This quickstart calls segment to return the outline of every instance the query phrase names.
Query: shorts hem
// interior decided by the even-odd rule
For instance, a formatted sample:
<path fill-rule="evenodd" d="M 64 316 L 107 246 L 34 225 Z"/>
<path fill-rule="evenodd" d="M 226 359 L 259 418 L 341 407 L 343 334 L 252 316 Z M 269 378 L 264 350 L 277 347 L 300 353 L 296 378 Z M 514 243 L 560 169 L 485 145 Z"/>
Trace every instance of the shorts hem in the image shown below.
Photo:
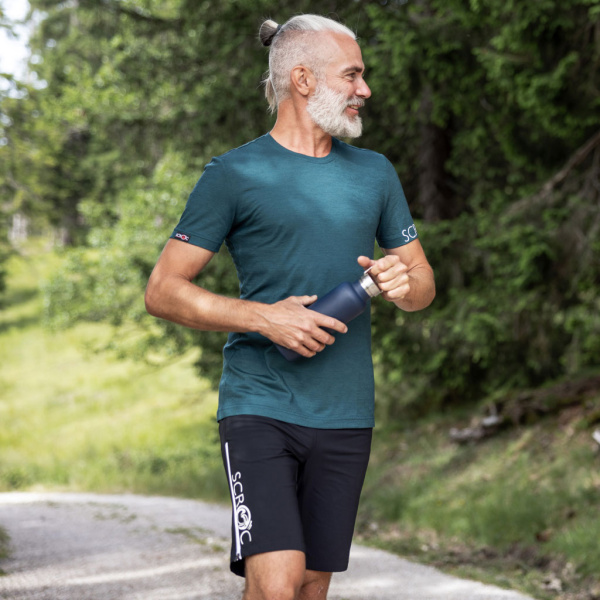
<path fill-rule="evenodd" d="M 252 548 L 252 551 L 242 555 L 242 559 L 230 560 L 230 569 L 232 573 L 241 577 L 245 577 L 245 560 L 249 557 L 259 554 L 284 551 L 298 551 L 305 554 L 305 548 L 291 547 L 289 544 L 282 547 L 275 547 L 269 546 L 268 549 L 264 548 Z"/>
<path fill-rule="evenodd" d="M 344 572 L 348 570 L 349 563 L 342 567 L 337 565 L 336 566 L 326 565 L 325 566 L 321 565 L 312 565 L 307 563 L 306 568 L 308 570 L 318 571 L 322 572 L 331 573 L 339 573 Z"/>

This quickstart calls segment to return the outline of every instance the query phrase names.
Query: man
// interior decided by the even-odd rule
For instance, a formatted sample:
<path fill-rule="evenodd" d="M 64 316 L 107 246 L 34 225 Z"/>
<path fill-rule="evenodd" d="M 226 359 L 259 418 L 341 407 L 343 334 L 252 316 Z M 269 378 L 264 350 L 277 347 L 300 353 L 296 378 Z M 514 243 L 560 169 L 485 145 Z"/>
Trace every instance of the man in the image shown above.
<path fill-rule="evenodd" d="M 347 325 L 306 307 L 341 282 L 356 280 L 368 267 L 385 299 L 410 312 L 428 306 L 435 296 L 433 274 L 420 244 L 395 170 L 382 155 L 347 145 L 334 137 L 357 137 L 362 132 L 359 111 L 371 94 L 365 80 L 361 53 L 353 32 L 335 21 L 309 14 L 292 18 L 282 26 L 266 20 L 259 35 L 270 50 L 266 95 L 278 118 L 271 132 L 210 162 L 190 196 L 181 219 L 158 262 L 148 284 L 146 302 L 149 313 L 193 328 L 231 332 L 224 350 L 224 368 L 220 386 L 218 415 L 224 462 L 232 498 L 233 511 L 231 571 L 246 577 L 244 600 L 325 600 L 332 572 L 346 570 L 358 503 L 370 452 L 374 400 L 369 310 Z M 220 297 L 192 283 L 224 241 L 232 254 L 240 281 L 240 299 Z M 277 350 L 275 343 L 298 352 L 302 358 L 290 363 Z M 384 258 L 372 260 L 375 239 L 384 250 Z"/>

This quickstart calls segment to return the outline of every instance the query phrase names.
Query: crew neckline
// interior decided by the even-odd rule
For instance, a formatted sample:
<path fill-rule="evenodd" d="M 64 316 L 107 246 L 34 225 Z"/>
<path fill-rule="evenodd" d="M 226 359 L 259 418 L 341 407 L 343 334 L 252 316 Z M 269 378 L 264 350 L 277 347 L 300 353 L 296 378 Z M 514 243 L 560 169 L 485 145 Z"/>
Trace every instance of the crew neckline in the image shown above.
<path fill-rule="evenodd" d="M 282 154 L 302 160 L 320 164 L 328 163 L 336 159 L 337 151 L 338 140 L 332 136 L 332 143 L 330 152 L 325 157 L 317 157 L 311 156 L 290 150 L 275 140 L 269 132 L 264 135 L 270 142 L 272 146 L 279 150 Z"/>

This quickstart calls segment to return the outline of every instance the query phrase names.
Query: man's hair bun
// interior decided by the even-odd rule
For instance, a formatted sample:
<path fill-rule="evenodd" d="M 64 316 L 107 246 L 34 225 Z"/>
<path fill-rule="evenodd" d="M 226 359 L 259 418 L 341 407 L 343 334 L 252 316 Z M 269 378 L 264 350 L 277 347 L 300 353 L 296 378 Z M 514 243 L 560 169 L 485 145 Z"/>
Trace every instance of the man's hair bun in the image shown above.
<path fill-rule="evenodd" d="M 262 44 L 267 47 L 271 45 L 274 37 L 279 31 L 280 27 L 277 23 L 272 20 L 265 20 L 262 24 L 259 30 L 259 37 Z"/>

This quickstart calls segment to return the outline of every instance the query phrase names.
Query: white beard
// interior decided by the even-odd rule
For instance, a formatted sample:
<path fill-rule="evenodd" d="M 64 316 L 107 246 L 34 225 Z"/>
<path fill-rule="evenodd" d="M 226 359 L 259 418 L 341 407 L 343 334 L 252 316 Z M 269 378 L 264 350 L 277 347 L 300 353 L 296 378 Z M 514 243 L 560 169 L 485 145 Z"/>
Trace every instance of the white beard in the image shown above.
<path fill-rule="evenodd" d="M 356 97 L 349 98 L 344 94 L 329 87 L 323 82 L 319 82 L 313 96 L 308 100 L 307 111 L 313 122 L 325 132 L 332 136 L 354 138 L 359 137 L 362 133 L 362 119 L 358 115 L 351 117 L 345 114 L 346 107 L 350 105 L 364 105 L 364 99 Z"/>

